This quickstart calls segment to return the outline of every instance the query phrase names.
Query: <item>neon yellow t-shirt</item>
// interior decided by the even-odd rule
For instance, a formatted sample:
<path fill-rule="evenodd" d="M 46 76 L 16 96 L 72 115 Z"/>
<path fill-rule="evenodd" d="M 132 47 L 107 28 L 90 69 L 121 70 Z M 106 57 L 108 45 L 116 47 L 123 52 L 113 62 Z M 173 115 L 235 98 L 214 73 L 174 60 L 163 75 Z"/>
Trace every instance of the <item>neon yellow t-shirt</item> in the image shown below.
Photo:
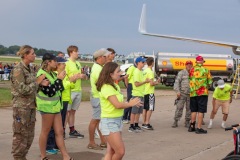
<path fill-rule="evenodd" d="M 109 96 L 115 95 L 117 98 L 119 102 L 123 102 L 124 97 L 120 91 L 120 87 L 116 84 L 115 85 L 117 88 L 117 90 L 112 86 L 108 84 L 104 84 L 102 87 L 100 92 L 99 93 L 100 97 L 101 113 L 101 118 L 115 118 L 123 116 L 123 109 L 119 109 L 115 108 L 112 104 L 108 99 Z"/>
<path fill-rule="evenodd" d="M 99 77 L 100 73 L 102 69 L 102 66 L 96 63 L 94 63 L 92 67 L 90 76 L 91 90 L 92 96 L 95 98 L 99 98 L 99 92 L 98 92 L 96 87 L 96 83 Z"/>
<path fill-rule="evenodd" d="M 224 88 L 222 89 L 221 89 L 218 87 L 216 87 L 213 94 L 213 98 L 216 98 L 218 100 L 229 100 L 230 98 L 230 93 L 232 90 L 232 86 L 228 85 L 230 84 L 225 84 Z"/>
<path fill-rule="evenodd" d="M 135 96 L 144 97 L 145 86 L 144 84 L 140 86 L 136 87 L 135 84 L 135 82 L 143 82 L 144 80 L 143 71 L 142 71 L 137 68 L 136 68 L 133 73 L 133 82 L 132 84 L 133 88 L 132 92 L 132 96 Z"/>
<path fill-rule="evenodd" d="M 132 85 L 133 81 L 133 73 L 136 67 L 134 66 L 130 66 L 127 71 L 128 79 L 128 83 L 131 83 Z"/>
<path fill-rule="evenodd" d="M 144 70 L 144 80 L 148 79 L 146 78 L 154 80 L 154 75 L 153 71 L 149 68 L 148 68 Z M 153 94 L 154 93 L 154 89 L 155 87 L 150 85 L 150 83 L 146 83 L 145 86 L 145 93 L 144 91 L 145 95 L 149 94 Z"/>
<path fill-rule="evenodd" d="M 66 63 L 66 65 L 65 70 L 68 77 L 72 77 L 74 74 L 81 73 L 81 68 L 82 68 L 80 63 L 77 61 L 73 62 L 73 61 L 69 59 Z M 82 90 L 81 85 L 81 79 L 78 79 L 74 84 L 74 88 L 71 89 L 71 92 L 78 92 Z"/>

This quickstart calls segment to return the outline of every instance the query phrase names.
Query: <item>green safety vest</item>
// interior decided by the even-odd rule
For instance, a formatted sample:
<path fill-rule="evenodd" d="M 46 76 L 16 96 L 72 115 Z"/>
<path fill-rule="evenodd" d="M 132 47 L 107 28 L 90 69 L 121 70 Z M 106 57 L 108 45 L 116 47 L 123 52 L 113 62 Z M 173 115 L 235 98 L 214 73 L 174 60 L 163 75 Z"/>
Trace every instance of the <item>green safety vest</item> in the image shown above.
<path fill-rule="evenodd" d="M 59 91 L 57 91 L 55 95 L 53 97 L 49 97 L 46 95 L 40 90 L 39 90 L 36 96 L 37 110 L 40 111 L 48 113 L 56 113 L 60 112 L 62 108 L 62 104 L 60 98 L 61 100 L 61 92 Z M 37 77 L 43 74 L 45 74 L 47 79 L 49 80 L 51 84 L 55 84 L 54 83 L 57 78 L 55 74 L 55 73 L 52 72 L 53 77 L 48 73 L 45 71 L 41 69 L 40 69 L 37 74 Z"/>

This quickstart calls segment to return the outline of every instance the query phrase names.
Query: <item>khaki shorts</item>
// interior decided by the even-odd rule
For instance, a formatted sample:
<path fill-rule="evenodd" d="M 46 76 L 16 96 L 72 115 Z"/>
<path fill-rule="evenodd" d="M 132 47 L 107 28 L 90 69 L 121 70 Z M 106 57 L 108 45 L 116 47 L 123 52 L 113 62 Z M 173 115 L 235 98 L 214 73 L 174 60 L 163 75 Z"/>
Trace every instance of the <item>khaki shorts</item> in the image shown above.
<path fill-rule="evenodd" d="M 216 102 L 215 112 L 217 112 L 220 106 L 221 108 L 222 106 L 222 113 L 224 114 L 228 114 L 229 112 L 230 101 L 228 100 L 217 100 L 217 98 L 215 102 Z"/>
<path fill-rule="evenodd" d="M 100 120 L 101 119 L 100 115 L 101 117 L 101 114 L 100 99 L 98 98 L 93 98 L 93 97 L 89 100 L 91 101 L 92 109 L 93 109 L 92 112 L 92 119 Z"/>
<path fill-rule="evenodd" d="M 68 104 L 68 108 L 67 109 L 68 111 L 73 110 L 78 110 L 79 107 L 81 102 L 82 94 L 81 92 L 71 92 L 71 96 L 72 104 Z"/>

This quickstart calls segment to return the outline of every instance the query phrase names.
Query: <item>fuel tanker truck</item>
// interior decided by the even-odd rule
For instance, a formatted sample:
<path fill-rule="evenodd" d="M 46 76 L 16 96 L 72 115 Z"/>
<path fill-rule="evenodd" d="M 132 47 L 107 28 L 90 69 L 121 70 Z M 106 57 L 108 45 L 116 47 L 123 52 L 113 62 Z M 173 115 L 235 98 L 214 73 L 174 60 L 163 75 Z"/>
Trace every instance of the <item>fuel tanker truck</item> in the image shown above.
<path fill-rule="evenodd" d="M 185 69 L 185 63 L 188 59 L 192 61 L 194 66 L 196 64 L 196 60 L 195 58 L 200 55 L 204 58 L 205 62 L 203 65 L 210 71 L 213 78 L 213 82 L 210 89 L 214 90 L 217 85 L 217 80 L 222 79 L 226 82 L 230 82 L 233 80 L 233 76 L 238 65 L 238 59 L 234 58 L 230 55 L 214 54 L 206 54 L 184 53 L 174 53 L 162 52 L 158 52 L 158 53 L 151 55 L 134 55 L 130 54 L 130 55 L 126 57 L 126 64 L 122 66 L 121 65 L 121 69 L 126 69 L 130 66 L 133 65 L 134 59 L 139 56 L 144 56 L 145 58 L 149 57 L 153 57 L 155 61 L 155 65 L 153 69 L 154 71 L 155 69 L 155 74 L 156 78 L 161 78 L 162 85 L 163 84 L 167 86 L 173 86 L 175 81 L 176 76 L 180 70 Z"/>

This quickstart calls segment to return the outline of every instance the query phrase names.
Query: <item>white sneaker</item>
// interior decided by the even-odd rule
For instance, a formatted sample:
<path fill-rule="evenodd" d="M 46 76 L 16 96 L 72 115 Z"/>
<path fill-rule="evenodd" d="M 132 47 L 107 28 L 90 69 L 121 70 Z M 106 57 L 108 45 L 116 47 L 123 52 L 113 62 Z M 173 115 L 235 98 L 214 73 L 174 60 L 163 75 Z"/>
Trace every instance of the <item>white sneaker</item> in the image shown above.
<path fill-rule="evenodd" d="M 224 130 L 226 128 L 225 124 L 221 124 L 221 126 Z"/>
<path fill-rule="evenodd" d="M 128 124 L 130 122 L 127 120 L 122 120 L 123 125 L 124 124 Z"/>
<path fill-rule="evenodd" d="M 209 123 L 208 127 L 206 128 L 211 129 L 212 128 L 212 124 Z"/>

